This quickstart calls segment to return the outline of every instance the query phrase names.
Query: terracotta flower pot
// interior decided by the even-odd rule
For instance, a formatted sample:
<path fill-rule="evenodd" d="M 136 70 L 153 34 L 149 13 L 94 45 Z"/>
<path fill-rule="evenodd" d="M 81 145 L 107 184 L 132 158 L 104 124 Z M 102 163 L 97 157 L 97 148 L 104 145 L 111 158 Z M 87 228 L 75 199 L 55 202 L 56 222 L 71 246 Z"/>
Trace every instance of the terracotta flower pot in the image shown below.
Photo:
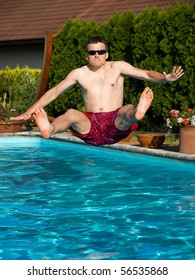
<path fill-rule="evenodd" d="M 142 133 L 144 134 L 139 134 L 138 133 L 137 138 L 141 146 L 147 148 L 160 148 L 163 143 L 165 139 L 165 134 L 161 133 Z"/>
<path fill-rule="evenodd" d="M 15 121 L 11 121 L 7 124 L 6 125 L 5 121 L 0 120 L 0 133 L 5 133 L 20 132 L 22 131 L 22 124 L 25 122 L 22 120 Z"/>
<path fill-rule="evenodd" d="M 185 125 L 187 126 L 183 126 L 180 128 L 179 141 L 179 152 L 184 153 L 191 154 L 195 154 L 195 126 Z"/>

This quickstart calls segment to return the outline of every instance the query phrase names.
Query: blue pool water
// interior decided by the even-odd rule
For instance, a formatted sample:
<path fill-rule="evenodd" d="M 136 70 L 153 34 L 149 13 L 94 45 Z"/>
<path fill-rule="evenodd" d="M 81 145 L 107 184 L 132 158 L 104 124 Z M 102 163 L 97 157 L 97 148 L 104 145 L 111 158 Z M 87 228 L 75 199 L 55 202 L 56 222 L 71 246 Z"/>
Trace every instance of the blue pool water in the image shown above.
<path fill-rule="evenodd" d="M 53 260 L 72 259 L 84 259 L 88 260 L 101 259 L 118 260 L 123 259 L 148 260 L 164 259 L 168 260 L 195 259 L 195 164 L 114 150 L 38 138 L 18 137 L 1 137 L 0 143 L 0 259 L 13 260 L 19 259 L 32 260 L 38 260 L 49 259 Z"/>

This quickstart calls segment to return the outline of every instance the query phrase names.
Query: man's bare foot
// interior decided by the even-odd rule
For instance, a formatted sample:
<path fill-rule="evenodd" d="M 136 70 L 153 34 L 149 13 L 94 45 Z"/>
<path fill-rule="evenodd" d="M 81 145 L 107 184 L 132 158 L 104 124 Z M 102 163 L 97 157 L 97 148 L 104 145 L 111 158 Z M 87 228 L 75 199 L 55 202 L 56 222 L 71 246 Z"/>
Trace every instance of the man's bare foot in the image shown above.
<path fill-rule="evenodd" d="M 146 87 L 142 93 L 139 100 L 136 110 L 135 117 L 138 120 L 144 119 L 143 118 L 146 112 L 150 106 L 152 102 L 153 98 L 153 91 L 148 87 Z"/>
<path fill-rule="evenodd" d="M 47 138 L 49 138 L 51 136 L 53 129 L 53 128 L 48 119 L 47 114 L 41 105 L 35 111 L 33 115 L 34 118 L 39 129 L 41 133 L 42 137 Z"/>

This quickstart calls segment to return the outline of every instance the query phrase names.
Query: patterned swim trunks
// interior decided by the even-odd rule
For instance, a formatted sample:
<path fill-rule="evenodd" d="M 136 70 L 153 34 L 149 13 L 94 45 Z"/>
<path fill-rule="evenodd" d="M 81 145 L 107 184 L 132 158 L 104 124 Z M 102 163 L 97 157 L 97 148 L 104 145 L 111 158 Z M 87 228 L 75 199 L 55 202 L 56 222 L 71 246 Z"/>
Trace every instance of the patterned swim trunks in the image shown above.
<path fill-rule="evenodd" d="M 94 145 L 99 145 L 112 144 L 116 143 L 125 138 L 130 134 L 130 132 L 137 130 L 138 126 L 138 124 L 136 123 L 131 125 L 128 130 L 123 131 L 118 129 L 115 125 L 114 122 L 118 112 L 120 108 L 117 109 L 117 110 L 109 112 L 97 113 L 88 112 L 84 112 L 84 113 L 89 119 L 91 123 L 91 128 L 88 134 L 80 134 L 77 132 L 72 128 L 70 128 L 74 135 L 81 139 L 87 143 Z"/>

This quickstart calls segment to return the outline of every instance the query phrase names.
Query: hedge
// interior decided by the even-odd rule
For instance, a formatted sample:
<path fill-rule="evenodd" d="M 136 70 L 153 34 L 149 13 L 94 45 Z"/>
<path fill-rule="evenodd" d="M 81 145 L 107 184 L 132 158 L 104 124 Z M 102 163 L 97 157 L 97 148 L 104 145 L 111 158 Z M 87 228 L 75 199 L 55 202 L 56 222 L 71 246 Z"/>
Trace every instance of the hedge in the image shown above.
<path fill-rule="evenodd" d="M 40 81 L 41 69 L 30 69 L 27 67 L 22 68 L 16 67 L 15 69 L 11 69 L 7 66 L 5 70 L 0 70 L 0 101 L 5 109 L 15 109 L 19 113 L 25 112 L 32 104 L 34 100 L 36 91 L 37 92 Z"/>

